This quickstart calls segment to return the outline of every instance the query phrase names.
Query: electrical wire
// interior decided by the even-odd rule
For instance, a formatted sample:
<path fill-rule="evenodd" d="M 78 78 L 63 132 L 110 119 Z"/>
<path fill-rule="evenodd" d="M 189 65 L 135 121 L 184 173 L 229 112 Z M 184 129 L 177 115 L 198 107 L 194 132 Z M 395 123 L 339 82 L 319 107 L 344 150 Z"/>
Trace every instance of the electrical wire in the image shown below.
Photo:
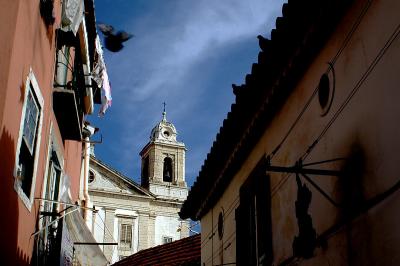
<path fill-rule="evenodd" d="M 356 84 L 350 92 L 344 101 L 324 128 L 318 136 L 309 147 L 305 153 L 301 157 L 302 160 L 306 159 L 319 142 L 327 132 L 339 116 L 347 106 L 351 100 L 361 87 L 365 81 L 372 72 L 376 66 L 380 61 L 390 47 L 400 34 L 400 24 L 398 24 L 394 31 L 388 39 L 385 44 L 380 50 L 372 62 Z M 366 212 L 371 208 L 385 199 L 396 191 L 400 190 L 400 181 L 399 181 L 389 189 L 383 193 L 375 197 L 367 202 L 365 209 Z M 290 175 L 290 174 L 285 178 L 285 183 Z M 332 227 L 337 227 L 337 224 Z"/>
<path fill-rule="evenodd" d="M 372 62 L 356 84 L 342 103 L 338 109 L 331 118 L 315 140 L 311 144 L 306 151 L 300 158 L 303 162 L 305 160 L 315 147 L 320 141 L 340 115 L 347 106 L 351 100 L 361 87 L 365 81 L 379 62 L 388 49 L 392 44 L 398 36 L 400 32 L 399 30 L 400 24 L 398 24 L 394 31 L 385 44 L 380 50 Z M 289 178 L 292 174 L 287 174 L 284 178 L 283 177 L 276 187 L 274 187 L 271 193 L 273 198 L 276 193 Z"/>
<path fill-rule="evenodd" d="M 332 70 L 334 65 L 344 50 L 347 46 L 355 32 L 360 24 L 371 4 L 371 1 L 368 1 L 357 18 L 342 44 L 333 58 L 329 64 L 328 69 L 324 73 L 327 74 Z M 303 115 L 308 108 L 317 93 L 319 89 L 319 86 L 317 86 L 298 115 L 283 138 L 280 142 L 271 153 L 269 156 L 271 160 L 279 150 L 291 133 L 300 120 Z"/>
<path fill-rule="evenodd" d="M 366 13 L 370 7 L 372 1 L 368 1 L 363 8 L 352 27 L 346 37 L 341 46 L 331 61 L 331 65 L 334 66 L 334 65 L 344 50 L 347 46 L 358 27 L 361 23 Z M 297 117 L 282 140 L 273 151 L 270 155 L 269 155 L 271 159 L 278 151 L 291 133 L 305 111 L 308 107 L 311 101 L 315 96 L 318 90 L 318 86 L 314 91 Z M 284 177 L 280 180 L 276 186 L 272 188 L 271 193 L 272 197 L 276 196 L 275 195 L 288 180 L 292 174 L 289 173 Z M 306 157 L 301 157 L 304 159 Z"/>
<path fill-rule="evenodd" d="M 33 237 L 40 233 L 42 231 L 61 219 L 67 215 L 80 209 L 78 208 L 76 208 L 68 212 L 66 212 L 62 215 L 58 217 L 51 222 L 49 223 L 45 226 L 40 229 L 32 234 L 30 237 Z"/>
<path fill-rule="evenodd" d="M 240 196 L 236 196 L 235 198 L 224 213 L 224 219 L 230 216 L 234 209 L 235 210 L 238 205 Z M 212 226 L 212 230 L 208 233 L 201 243 L 201 247 L 204 247 L 206 243 L 210 241 L 215 234 L 216 230 L 217 232 L 218 222 Z"/>
<path fill-rule="evenodd" d="M 372 1 L 368 1 L 361 11 L 352 27 L 335 55 L 332 59 L 327 70 L 326 69 L 325 74 L 329 73 L 340 56 L 344 50 L 347 46 L 358 27 L 361 23 L 364 17 L 371 5 Z M 283 138 L 269 156 L 270 156 L 271 160 L 277 153 L 285 142 L 308 108 L 317 93 L 319 88 L 317 86 L 296 118 Z M 271 200 L 281 188 L 287 181 L 292 174 L 290 172 L 278 182 L 278 184 L 271 189 Z M 214 229 L 218 228 L 216 223 L 212 228 L 212 229 L 203 240 L 201 244 L 201 247 L 205 246 L 206 243 L 210 241 L 210 237 L 212 238 L 215 233 Z M 231 206 L 235 203 L 239 196 L 237 196 L 231 204 Z M 226 212 L 230 215 L 231 210 Z M 313 142 L 314 146 L 317 144 Z M 303 155 L 302 157 L 304 160 L 305 158 Z"/>
<path fill-rule="evenodd" d="M 394 31 L 385 44 L 380 50 L 372 62 L 356 84 L 350 92 L 344 101 L 340 106 L 326 125 L 322 131 L 318 136 L 308 148 L 306 152 L 301 156 L 302 161 L 303 160 L 308 157 L 308 156 L 315 147 L 327 132 L 339 116 L 347 106 L 351 100 L 358 91 L 380 61 L 387 51 L 388 49 L 398 37 L 400 32 L 400 24 L 398 24 Z"/>
<path fill-rule="evenodd" d="M 104 228 L 106 227 L 101 227 L 101 226 L 96 220 L 95 218 L 94 221 L 94 225 L 98 227 L 99 229 L 103 231 L 103 243 L 104 241 Z M 112 254 L 114 254 L 115 250 L 117 247 L 117 245 L 114 245 L 113 247 Z M 114 243 L 117 243 L 119 242 L 116 242 L 114 238 L 113 239 Z M 104 252 L 104 245 L 103 247 L 103 254 Z M 93 231 L 93 235 L 94 237 L 94 233 Z M 101 245 L 101 243 L 98 244 Z"/>
<path fill-rule="evenodd" d="M 102 215 L 98 215 L 99 219 L 100 218 L 104 225 L 104 227 L 107 231 L 111 237 L 114 242 L 117 243 L 119 242 L 115 240 L 114 236 L 108 228 L 108 227 L 105 222 L 101 216 Z M 118 246 L 113 246 L 112 254 L 113 256 L 115 252 L 115 248 Z"/>
<path fill-rule="evenodd" d="M 229 242 L 225 247 L 222 245 L 214 252 L 216 253 L 215 255 L 213 254 L 208 257 L 205 261 L 205 263 L 207 263 L 211 260 L 216 259 L 221 253 L 222 249 L 224 249 L 224 251 L 227 247 L 231 246 L 231 242 L 236 239 L 236 230 L 234 230 L 227 238 L 225 241 L 225 242 Z"/>
<path fill-rule="evenodd" d="M 231 239 L 234 235 L 236 238 L 236 230 L 234 231 L 223 241 L 228 242 L 231 240 L 233 239 Z M 219 247 L 217 251 L 220 251 L 221 249 L 221 247 Z M 203 247 L 202 245 L 201 249 Z"/>
<path fill-rule="evenodd" d="M 61 48 L 60 50 L 59 50 L 64 57 L 67 62 L 66 64 L 62 62 L 58 61 L 56 62 L 59 63 L 60 63 L 67 67 L 72 73 L 74 71 L 73 67 L 70 63 L 70 61 L 72 58 L 71 54 L 69 52 L 68 58 L 66 55 L 62 50 Z"/>

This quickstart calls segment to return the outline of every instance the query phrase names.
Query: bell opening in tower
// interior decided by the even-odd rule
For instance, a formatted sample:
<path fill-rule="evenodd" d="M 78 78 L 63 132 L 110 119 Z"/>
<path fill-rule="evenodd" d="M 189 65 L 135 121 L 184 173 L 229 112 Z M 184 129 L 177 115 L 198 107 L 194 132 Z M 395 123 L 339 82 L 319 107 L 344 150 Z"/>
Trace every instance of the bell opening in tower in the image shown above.
<path fill-rule="evenodd" d="M 163 169 L 163 181 L 166 182 L 172 182 L 172 159 L 170 157 L 166 157 L 164 160 Z"/>
<path fill-rule="evenodd" d="M 142 186 L 148 188 L 149 184 L 149 156 L 147 156 L 143 159 L 142 164 L 142 171 L 141 180 Z"/>

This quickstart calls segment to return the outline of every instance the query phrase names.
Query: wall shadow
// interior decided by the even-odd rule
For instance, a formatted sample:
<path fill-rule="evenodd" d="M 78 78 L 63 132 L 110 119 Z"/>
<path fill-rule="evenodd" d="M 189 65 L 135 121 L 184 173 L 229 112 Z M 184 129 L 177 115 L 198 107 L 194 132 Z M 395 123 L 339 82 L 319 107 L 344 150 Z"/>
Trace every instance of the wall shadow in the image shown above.
<path fill-rule="evenodd" d="M 14 178 L 13 174 L 15 158 L 15 143 L 14 139 L 8 131 L 4 127 L 0 139 L 0 194 L 3 200 L 0 202 L 0 206 L 2 214 L 2 218 L 0 220 L 0 243 L 1 265 L 29 265 L 29 255 L 24 253 L 18 246 L 18 223 L 19 217 L 18 200 L 18 196 L 14 189 Z"/>

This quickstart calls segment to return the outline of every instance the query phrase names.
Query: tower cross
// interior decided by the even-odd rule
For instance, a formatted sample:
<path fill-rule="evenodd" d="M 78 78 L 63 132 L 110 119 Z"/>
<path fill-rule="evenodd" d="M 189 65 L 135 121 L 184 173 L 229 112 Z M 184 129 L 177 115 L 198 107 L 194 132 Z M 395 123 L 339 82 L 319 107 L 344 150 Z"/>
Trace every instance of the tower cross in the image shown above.
<path fill-rule="evenodd" d="M 163 104 L 164 108 L 163 106 L 163 111 L 162 116 L 163 114 L 163 119 L 161 120 L 166 121 L 166 104 L 164 100 Z"/>

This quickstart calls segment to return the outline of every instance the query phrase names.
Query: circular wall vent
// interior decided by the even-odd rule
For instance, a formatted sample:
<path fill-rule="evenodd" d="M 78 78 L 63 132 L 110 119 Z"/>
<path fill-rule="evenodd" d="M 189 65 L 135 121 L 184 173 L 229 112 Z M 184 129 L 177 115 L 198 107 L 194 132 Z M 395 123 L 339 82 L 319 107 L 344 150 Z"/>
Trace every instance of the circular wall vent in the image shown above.
<path fill-rule="evenodd" d="M 220 240 L 222 240 L 223 235 L 224 231 L 224 219 L 223 210 L 219 213 L 218 220 L 218 235 Z"/>
<path fill-rule="evenodd" d="M 321 76 L 318 87 L 318 98 L 320 106 L 322 110 L 321 116 L 325 116 L 329 111 L 331 107 L 333 101 L 335 89 L 335 74 L 334 70 L 333 65 L 329 63 L 330 67 L 328 71 Z"/>
<path fill-rule="evenodd" d="M 327 105 L 328 104 L 330 91 L 329 78 L 327 74 L 323 74 L 320 79 L 318 93 L 320 106 L 324 109 Z"/>

